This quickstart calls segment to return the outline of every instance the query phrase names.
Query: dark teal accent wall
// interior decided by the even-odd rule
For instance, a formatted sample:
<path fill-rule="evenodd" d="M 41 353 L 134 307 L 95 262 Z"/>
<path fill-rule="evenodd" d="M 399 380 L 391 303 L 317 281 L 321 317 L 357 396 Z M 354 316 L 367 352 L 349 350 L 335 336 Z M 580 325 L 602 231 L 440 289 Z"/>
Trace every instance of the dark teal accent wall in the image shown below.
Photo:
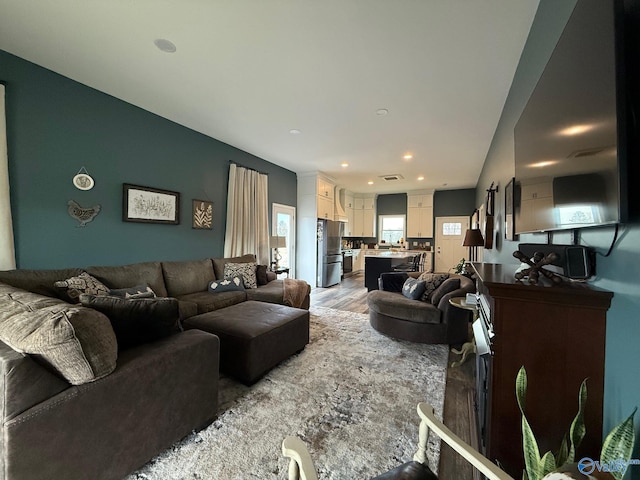
<path fill-rule="evenodd" d="M 615 293 L 607 318 L 605 376 L 604 433 L 608 432 L 613 426 L 627 417 L 640 402 L 640 350 L 638 346 L 640 339 L 640 280 L 640 224 L 631 224 L 621 227 L 621 233 L 609 257 L 604 256 L 613 241 L 615 232 L 612 227 L 581 230 L 581 244 L 594 247 L 597 251 L 597 276 L 588 283 Z M 542 71 L 575 4 L 575 0 L 541 0 L 538 10 L 518 66 L 517 70 L 478 183 L 476 202 L 482 202 L 486 194 L 485 190 L 494 181 L 500 188 L 496 196 L 496 223 L 500 240 L 495 249 L 484 251 L 484 261 L 492 263 L 513 264 L 514 271 L 518 264 L 512 255 L 519 242 L 546 243 L 546 235 L 521 235 L 517 241 L 505 241 L 502 228 L 504 205 L 504 187 L 514 174 L 515 168 L 513 153 L 513 129 Z M 572 240 L 569 234 L 553 234 L 552 242 L 559 244 L 570 244 Z M 639 478 L 640 467 L 632 466 L 625 478 Z M 637 435 L 633 458 L 640 458 L 640 439 Z M 638 418 L 636 414 L 636 432 L 640 433 Z"/>
<path fill-rule="evenodd" d="M 6 107 L 11 199 L 18 268 L 51 268 L 75 266 L 120 264 L 151 260 L 178 260 L 222 256 L 226 218 L 226 201 L 229 161 L 269 174 L 269 204 L 274 202 L 296 206 L 297 182 L 295 173 L 212 138 L 199 133 L 2 51 L 0 51 L 0 80 L 6 84 Z M 168 225 L 122 222 L 122 183 L 128 183 L 181 192 L 180 225 Z M 194 230 L 191 226 L 192 198 L 214 202 L 214 230 Z M 83 229 L 67 212 L 67 203 L 71 198 L 83 206 L 102 205 L 101 213 Z M 95 187 L 88 191 L 77 190 L 70 181 L 83 166 L 95 180 Z"/>
<path fill-rule="evenodd" d="M 407 215 L 407 193 L 398 193 L 396 194 L 382 194 L 377 196 L 376 203 L 376 215 Z"/>
<path fill-rule="evenodd" d="M 448 216 L 471 216 L 475 208 L 475 189 L 460 189 L 456 190 L 434 191 L 434 218 Z"/>

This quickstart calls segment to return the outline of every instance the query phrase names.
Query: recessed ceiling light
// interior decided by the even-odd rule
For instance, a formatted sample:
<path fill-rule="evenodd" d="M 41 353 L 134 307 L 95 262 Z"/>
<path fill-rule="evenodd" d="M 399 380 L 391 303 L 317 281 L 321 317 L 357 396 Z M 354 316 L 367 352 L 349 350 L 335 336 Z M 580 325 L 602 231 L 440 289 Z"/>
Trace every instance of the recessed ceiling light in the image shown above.
<path fill-rule="evenodd" d="M 419 181 L 423 181 L 424 180 L 424 176 L 421 176 L 417 177 L 418 182 Z"/>
<path fill-rule="evenodd" d="M 387 115 L 389 111 L 385 108 L 381 108 L 377 110 L 376 111 L 376 115 L 381 116 Z"/>
<path fill-rule="evenodd" d="M 403 157 L 405 160 L 409 160 L 413 158 L 413 155 L 410 153 L 406 153 Z"/>
<path fill-rule="evenodd" d="M 579 135 L 587 132 L 595 128 L 595 125 L 589 124 L 580 124 L 578 125 L 574 125 L 559 131 L 560 135 L 566 136 L 570 136 Z"/>
<path fill-rule="evenodd" d="M 367 181 L 368 185 L 372 185 L 375 183 L 372 181 L 368 181 L 368 183 Z"/>
<path fill-rule="evenodd" d="M 528 167 L 533 168 L 542 168 L 553 165 L 557 164 L 558 162 L 554 160 L 548 160 L 546 161 L 542 161 L 534 163 L 529 164 Z"/>
<path fill-rule="evenodd" d="M 158 49 L 164 52 L 169 53 L 175 53 L 177 49 L 176 48 L 175 44 L 168 40 L 166 39 L 161 38 L 154 40 L 154 43 Z"/>
<path fill-rule="evenodd" d="M 295 129 L 291 129 L 289 132 L 290 134 L 297 135 L 302 133 L 301 130 Z"/>
<path fill-rule="evenodd" d="M 341 165 L 342 168 L 345 168 L 349 166 L 350 165 L 346 162 L 342 162 Z"/>

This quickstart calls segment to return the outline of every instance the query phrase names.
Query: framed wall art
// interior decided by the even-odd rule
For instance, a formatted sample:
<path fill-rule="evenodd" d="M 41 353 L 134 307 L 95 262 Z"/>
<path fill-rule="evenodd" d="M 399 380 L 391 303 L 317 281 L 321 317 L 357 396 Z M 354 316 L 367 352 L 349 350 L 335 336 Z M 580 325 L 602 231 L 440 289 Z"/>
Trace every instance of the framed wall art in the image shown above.
<path fill-rule="evenodd" d="M 506 186 L 504 194 L 505 200 L 505 210 L 504 208 L 505 216 L 505 229 L 504 227 L 505 235 L 505 239 L 513 241 L 516 240 L 515 229 L 514 200 L 514 190 L 515 178 L 512 178 Z"/>
<path fill-rule="evenodd" d="M 209 201 L 193 199 L 192 204 L 192 229 L 212 229 L 212 217 L 213 203 Z"/>
<path fill-rule="evenodd" d="M 123 221 L 132 222 L 172 224 L 176 225 L 179 224 L 180 199 L 180 193 L 172 191 L 129 184 L 123 184 Z"/>

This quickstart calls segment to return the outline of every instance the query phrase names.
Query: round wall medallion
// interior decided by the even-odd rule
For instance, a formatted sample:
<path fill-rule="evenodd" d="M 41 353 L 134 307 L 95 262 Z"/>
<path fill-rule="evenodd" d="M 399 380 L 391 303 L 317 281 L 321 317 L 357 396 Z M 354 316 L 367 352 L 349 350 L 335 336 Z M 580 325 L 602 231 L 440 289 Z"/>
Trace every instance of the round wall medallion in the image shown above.
<path fill-rule="evenodd" d="M 92 177 L 85 173 L 79 173 L 73 177 L 73 183 L 75 187 L 81 190 L 88 190 L 92 189 L 94 185 L 94 181 Z"/>

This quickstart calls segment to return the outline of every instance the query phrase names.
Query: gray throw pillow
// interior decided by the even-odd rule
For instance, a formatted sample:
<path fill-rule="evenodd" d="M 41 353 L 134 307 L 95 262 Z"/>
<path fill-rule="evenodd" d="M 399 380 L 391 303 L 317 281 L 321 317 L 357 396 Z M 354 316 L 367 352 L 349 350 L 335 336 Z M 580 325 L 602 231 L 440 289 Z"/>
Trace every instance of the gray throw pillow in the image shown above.
<path fill-rule="evenodd" d="M 213 293 L 217 293 L 229 291 L 244 291 L 245 289 L 243 283 L 242 277 L 237 276 L 229 279 L 211 281 L 208 287 L 209 292 Z"/>
<path fill-rule="evenodd" d="M 117 348 L 115 335 L 108 318 L 97 311 L 76 305 L 71 305 L 61 300 L 24 291 L 8 285 L 0 284 L 0 302 L 4 306 L 0 311 L 0 340 L 18 352 L 32 355 L 35 360 L 44 363 L 72 384 L 79 385 L 99 379 L 111 373 L 116 368 Z"/>
<path fill-rule="evenodd" d="M 409 299 L 416 300 L 420 299 L 424 292 L 425 288 L 425 281 L 421 281 L 417 279 L 411 277 L 406 279 L 402 288 L 402 294 Z"/>
<path fill-rule="evenodd" d="M 436 290 L 432 292 L 430 300 L 432 304 L 437 306 L 442 298 L 447 294 L 452 292 L 460 288 L 460 278 L 449 278 L 443 282 Z"/>
<path fill-rule="evenodd" d="M 119 350 L 125 349 L 141 344 L 155 341 L 181 331 L 179 320 L 179 303 L 177 299 L 167 297 L 132 299 L 126 299 L 117 297 L 82 294 L 80 300 L 83 306 L 92 308 L 106 315 L 110 321 L 116 336 Z"/>

